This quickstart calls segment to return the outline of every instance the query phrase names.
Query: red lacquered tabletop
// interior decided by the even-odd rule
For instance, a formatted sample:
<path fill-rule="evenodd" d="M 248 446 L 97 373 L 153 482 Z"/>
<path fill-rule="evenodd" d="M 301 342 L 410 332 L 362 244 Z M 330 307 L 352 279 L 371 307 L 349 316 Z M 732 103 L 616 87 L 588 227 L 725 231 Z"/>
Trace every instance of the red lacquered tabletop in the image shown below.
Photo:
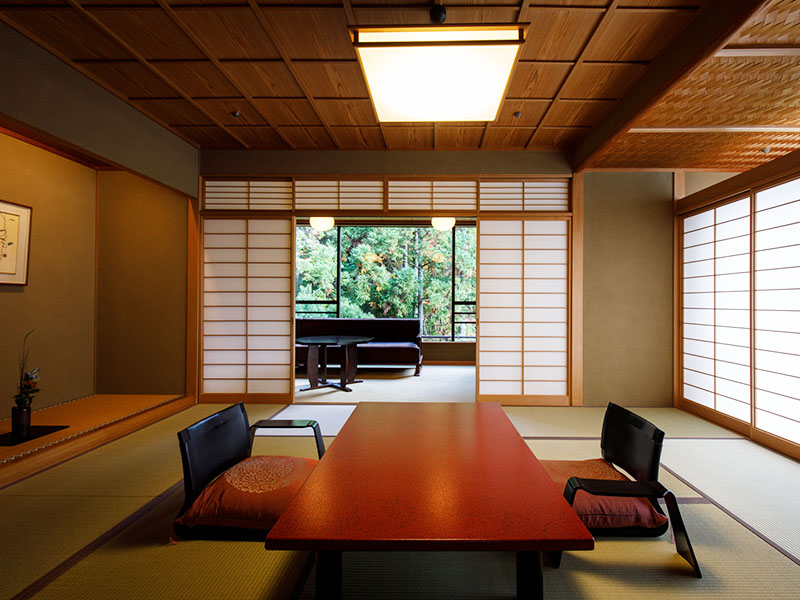
<path fill-rule="evenodd" d="M 498 404 L 397 403 L 364 403 L 359 404 L 317 467 L 267 537 L 266 546 L 270 549 L 345 550 L 505 550 L 510 551 L 591 550 L 594 543 L 591 535 L 562 496 L 562 491 L 553 483 Z"/>

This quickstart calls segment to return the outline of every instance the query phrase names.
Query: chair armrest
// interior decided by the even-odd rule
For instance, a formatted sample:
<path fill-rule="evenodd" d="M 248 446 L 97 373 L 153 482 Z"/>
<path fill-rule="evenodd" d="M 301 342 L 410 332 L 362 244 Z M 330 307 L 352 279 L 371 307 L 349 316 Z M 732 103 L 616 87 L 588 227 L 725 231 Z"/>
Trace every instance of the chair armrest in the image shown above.
<path fill-rule="evenodd" d="M 280 428 L 304 428 L 308 427 L 312 428 L 315 438 L 318 456 L 321 459 L 325 452 L 325 447 L 318 422 L 315 420 L 260 420 L 250 426 L 250 433 L 251 447 L 257 429 Z"/>
<path fill-rule="evenodd" d="M 578 477 L 570 477 L 565 485 L 564 494 L 565 499 L 572 505 L 577 490 L 583 490 L 592 495 L 661 498 L 669 491 L 657 481 L 650 481 L 644 482 L 595 479 L 586 479 Z"/>

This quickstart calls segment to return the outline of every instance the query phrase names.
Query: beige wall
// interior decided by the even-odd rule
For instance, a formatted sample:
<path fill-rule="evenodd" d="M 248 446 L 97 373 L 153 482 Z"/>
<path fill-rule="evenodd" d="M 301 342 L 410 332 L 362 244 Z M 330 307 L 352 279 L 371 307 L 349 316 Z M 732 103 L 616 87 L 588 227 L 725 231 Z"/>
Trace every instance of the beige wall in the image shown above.
<path fill-rule="evenodd" d="M 94 340 L 95 230 L 95 171 L 0 133 L 0 199 L 33 207 L 32 218 L 28 286 L 0 285 L 0 315 L 2 319 L 2 341 L 0 353 L 0 418 L 9 416 L 18 379 L 17 358 L 25 332 L 35 330 L 29 340 L 31 368 L 41 368 L 40 392 L 34 402 L 34 409 L 55 404 L 93 393 Z"/>
<path fill-rule="evenodd" d="M 97 393 L 181 394 L 185 386 L 187 220 L 187 199 L 183 195 L 125 172 L 99 172 L 98 179 Z"/>
<path fill-rule="evenodd" d="M 723 173 L 713 172 L 686 172 L 685 177 L 685 195 L 687 196 L 725 180 L 734 176 L 738 173 L 727 172 Z"/>
<path fill-rule="evenodd" d="M 673 262 L 672 173 L 586 173 L 585 180 L 584 362 L 584 405 L 602 406 L 611 401 L 628 406 L 672 406 L 672 338 L 673 300 L 672 277 Z"/>

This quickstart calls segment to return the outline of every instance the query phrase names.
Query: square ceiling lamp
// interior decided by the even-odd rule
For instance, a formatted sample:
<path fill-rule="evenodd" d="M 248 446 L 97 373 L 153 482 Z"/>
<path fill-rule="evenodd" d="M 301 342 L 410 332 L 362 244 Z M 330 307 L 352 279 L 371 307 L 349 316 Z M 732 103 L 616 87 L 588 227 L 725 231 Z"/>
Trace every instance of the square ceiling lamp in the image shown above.
<path fill-rule="evenodd" d="M 521 45 L 525 39 L 528 23 L 509 24 L 451 25 L 404 27 L 371 26 L 350 28 L 351 37 L 359 58 L 379 122 L 494 121 L 496 117 Z"/>

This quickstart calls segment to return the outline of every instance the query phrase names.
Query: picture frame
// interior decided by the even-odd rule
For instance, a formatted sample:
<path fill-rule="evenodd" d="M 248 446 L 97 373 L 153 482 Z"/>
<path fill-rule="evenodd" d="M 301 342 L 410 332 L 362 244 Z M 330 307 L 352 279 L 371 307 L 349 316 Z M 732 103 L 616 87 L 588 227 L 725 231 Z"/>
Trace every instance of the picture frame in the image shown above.
<path fill-rule="evenodd" d="M 0 284 L 21 285 L 27 285 L 32 211 L 32 207 L 21 205 L 0 199 Z"/>

